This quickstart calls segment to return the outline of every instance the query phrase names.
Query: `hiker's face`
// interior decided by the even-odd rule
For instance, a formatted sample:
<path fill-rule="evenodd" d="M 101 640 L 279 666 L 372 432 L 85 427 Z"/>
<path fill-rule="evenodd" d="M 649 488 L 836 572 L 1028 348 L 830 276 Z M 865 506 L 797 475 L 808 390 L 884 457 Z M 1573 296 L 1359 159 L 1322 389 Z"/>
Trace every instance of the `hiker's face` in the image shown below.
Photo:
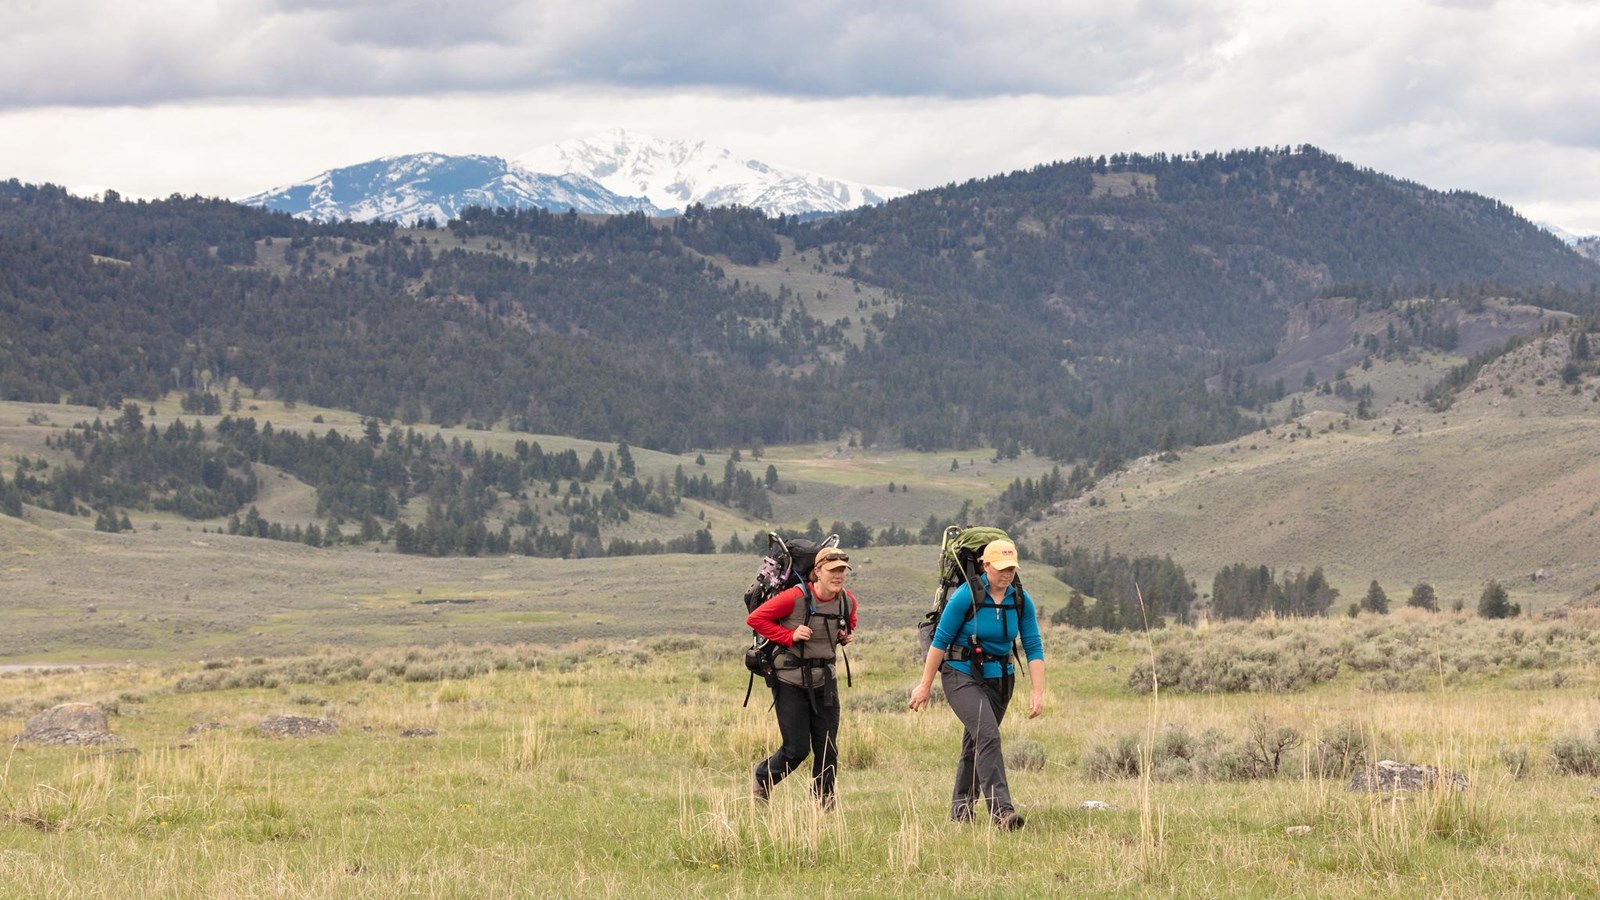
<path fill-rule="evenodd" d="M 822 591 L 831 595 L 841 590 L 846 580 L 846 573 L 850 570 L 846 567 L 840 567 L 819 571 L 816 578 L 815 582 Z"/>
<path fill-rule="evenodd" d="M 998 568 L 991 564 L 984 562 L 984 568 L 989 584 L 1001 587 L 1009 587 L 1016 575 L 1017 567 Z"/>

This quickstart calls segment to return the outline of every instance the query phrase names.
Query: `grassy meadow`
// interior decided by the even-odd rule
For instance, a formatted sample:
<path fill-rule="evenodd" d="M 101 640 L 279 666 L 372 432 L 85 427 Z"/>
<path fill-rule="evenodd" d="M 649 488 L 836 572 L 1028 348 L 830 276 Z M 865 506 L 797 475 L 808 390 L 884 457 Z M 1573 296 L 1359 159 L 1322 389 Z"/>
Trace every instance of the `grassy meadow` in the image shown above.
<path fill-rule="evenodd" d="M 1205 593 L 1217 568 L 1236 562 L 1325 570 L 1341 594 L 1331 618 L 1112 635 L 1049 626 L 1047 715 L 1004 726 L 1013 791 L 1029 823 L 1020 834 L 945 821 L 959 729 L 942 703 L 919 715 L 903 709 L 917 666 L 912 628 L 931 599 L 934 547 L 870 547 L 852 553 L 863 624 L 845 697 L 839 807 L 826 814 L 808 801 L 802 772 L 761 808 L 749 799 L 750 767 L 779 741 L 760 689 L 744 709 L 742 594 L 756 557 L 727 553 L 581 560 L 404 557 L 385 544 L 325 549 L 211 533 L 218 524 L 133 512 L 133 533 L 98 534 L 88 521 L 29 507 L 23 520 L 0 515 L 0 737 L 18 734 L 33 713 L 70 700 L 100 704 L 126 744 L 79 748 L 9 743 L 0 748 L 0 897 L 720 896 L 788 893 L 827 896 L 1596 896 L 1600 873 L 1600 613 L 1581 607 L 1600 585 L 1600 461 L 1593 438 L 1600 405 L 1592 385 L 1566 389 L 1537 343 L 1491 368 L 1444 413 L 1408 397 L 1420 372 L 1380 361 L 1370 375 L 1390 404 L 1370 422 L 1313 399 L 1304 417 L 1215 447 L 1181 448 L 1176 462 L 1145 458 L 1026 524 L 1024 536 L 1131 554 L 1170 554 Z M 672 520 L 640 515 L 611 537 L 676 536 L 708 523 L 717 539 L 832 520 L 916 529 L 1051 468 L 1048 460 L 865 450 L 844 441 L 742 453 L 752 474 L 779 468 L 772 524 L 689 500 Z M 96 410 L 0 402 L 0 455 L 66 460 L 45 439 Z M 1462 772 L 1472 787 L 1391 797 L 1345 791 L 1348 773 L 1385 758 Z M 283 428 L 359 429 L 354 414 L 252 398 L 240 412 Z M 274 521 L 311 522 L 316 500 L 308 487 L 265 465 L 261 513 Z M 333 719 L 337 735 L 297 740 L 266 737 L 256 726 L 283 713 Z M 1526 615 L 1493 623 L 1470 615 L 1486 580 L 1501 579 Z M 697 457 L 633 449 L 641 478 L 697 470 Z M 1047 614 L 1065 603 L 1070 590 L 1034 566 L 1024 580 Z M 1374 578 L 1388 591 L 1393 614 L 1343 616 Z M 520 434 L 445 428 L 440 435 L 509 453 Z M 1412 583 L 1434 583 L 1445 613 L 1400 609 Z M 612 444 L 540 436 L 546 450 L 612 451 Z M 179 402 L 164 397 L 149 420 L 165 428 Z M 715 479 L 732 452 L 703 455 Z M 818 281 L 828 303 L 856 305 Z"/>
<path fill-rule="evenodd" d="M 1033 721 L 1014 714 L 1003 727 L 1014 795 L 1029 824 L 1017 834 L 945 820 L 958 729 L 942 703 L 918 715 L 902 708 L 915 672 L 910 628 L 866 630 L 851 652 L 854 686 L 845 689 L 839 807 L 826 814 L 808 800 L 803 768 L 762 808 L 749 799 L 750 766 L 777 746 L 777 729 L 759 691 L 746 709 L 736 641 L 675 635 L 541 647 L 502 644 L 325 651 L 304 655 L 0 674 L 0 734 L 16 734 L 33 710 L 73 699 L 100 703 L 127 744 L 88 748 L 8 745 L 0 772 L 0 893 L 7 896 L 306 897 L 725 896 L 729 895 L 906 896 L 1592 896 L 1600 879 L 1600 769 L 1573 775 L 1556 762 L 1563 740 L 1600 748 L 1600 648 L 1592 621 L 1491 624 L 1447 614 L 1224 627 L 1196 635 L 1110 636 L 1051 627 L 1047 714 Z M 1436 647 L 1411 662 L 1426 674 L 1404 689 L 1373 687 L 1356 668 L 1295 693 L 1130 692 L 1127 674 L 1173 641 L 1213 641 L 1342 658 L 1390 640 Z M 1471 789 L 1391 796 L 1348 793 L 1325 752 L 1358 735 L 1366 756 L 1438 765 L 1469 777 Z M 267 738 L 255 726 L 274 714 L 329 717 L 340 725 L 334 737 Z M 1236 768 L 1262 740 L 1281 752 L 1275 776 Z M 1487 648 L 1489 657 L 1471 662 L 1455 647 Z M 1301 743 L 1283 748 L 1287 728 Z"/>

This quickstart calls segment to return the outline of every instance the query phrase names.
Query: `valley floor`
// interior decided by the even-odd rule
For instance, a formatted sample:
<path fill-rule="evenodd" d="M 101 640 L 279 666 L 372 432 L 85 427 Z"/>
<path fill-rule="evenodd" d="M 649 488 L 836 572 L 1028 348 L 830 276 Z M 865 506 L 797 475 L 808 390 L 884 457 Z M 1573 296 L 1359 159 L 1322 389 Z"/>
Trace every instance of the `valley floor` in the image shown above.
<path fill-rule="evenodd" d="M 1127 674 L 1152 652 L 1142 639 L 1051 629 L 1047 715 L 1033 721 L 1015 715 L 1003 728 L 1014 793 L 1029 821 L 1015 834 L 945 820 L 958 729 L 942 703 L 919 715 L 903 710 L 914 664 L 910 631 L 865 634 L 852 651 L 854 686 L 845 689 L 839 808 L 825 813 L 809 801 L 801 775 L 777 787 L 769 808 L 751 803 L 749 767 L 776 746 L 777 730 L 761 696 L 741 708 L 745 678 L 734 648 L 692 637 L 612 644 L 422 648 L 0 675 L 0 734 L 17 734 L 35 710 L 61 701 L 92 701 L 112 711 L 112 730 L 128 743 L 87 748 L 14 744 L 0 770 L 0 882 L 10 896 L 325 897 L 711 896 L 777 894 L 830 896 L 1591 897 L 1599 880 L 1600 769 L 1574 775 L 1557 765 L 1562 741 L 1591 739 L 1600 720 L 1593 630 L 1570 623 L 1487 633 L 1483 644 L 1536 642 L 1551 652 L 1524 670 L 1513 658 L 1401 691 L 1381 691 L 1354 672 L 1292 694 L 1130 694 Z M 1396 795 L 1349 793 L 1343 774 L 1324 773 L 1323 749 L 1355 738 L 1373 756 L 1440 766 L 1468 777 L 1470 789 Z M 1211 765 L 1259 739 L 1293 732 L 1301 742 L 1284 750 L 1276 776 L 1222 778 Z M 1385 623 L 1367 623 L 1370 634 L 1333 621 L 1338 633 L 1214 630 L 1218 640 L 1385 640 Z M 338 733 L 298 740 L 268 737 L 257 726 L 277 714 L 328 718 Z M 1130 757 L 1153 778 L 1095 773 Z M 1457 629 L 1448 616 L 1393 627 Z"/>

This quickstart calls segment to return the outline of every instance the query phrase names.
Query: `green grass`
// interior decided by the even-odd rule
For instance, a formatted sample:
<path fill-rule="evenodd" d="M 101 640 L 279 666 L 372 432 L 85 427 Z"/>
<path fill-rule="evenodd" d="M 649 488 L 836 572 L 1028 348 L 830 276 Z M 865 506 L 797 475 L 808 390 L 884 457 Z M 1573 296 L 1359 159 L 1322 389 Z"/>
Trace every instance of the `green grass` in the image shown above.
<path fill-rule="evenodd" d="M 1012 791 L 1030 819 L 1020 834 L 948 823 L 943 816 L 959 731 L 942 705 L 916 715 L 897 708 L 914 676 L 909 631 L 865 633 L 853 656 L 856 686 L 846 689 L 840 808 L 825 815 L 806 800 L 803 776 L 779 786 L 769 809 L 754 807 L 747 796 L 750 765 L 776 745 L 776 728 L 762 702 L 742 709 L 743 670 L 718 641 L 671 651 L 625 642 L 517 650 L 380 651 L 327 657 L 331 671 L 376 660 L 441 668 L 481 658 L 483 675 L 440 681 L 330 679 L 215 691 L 176 692 L 178 681 L 201 674 L 311 671 L 294 660 L 235 661 L 218 670 L 178 664 L 0 677 L 0 733 L 17 733 L 31 709 L 69 699 L 97 700 L 119 710 L 112 727 L 141 751 L 135 756 L 23 744 L 0 761 L 0 882 L 10 896 L 311 897 L 526 895 L 683 896 L 800 892 L 832 896 L 1302 896 L 1583 896 L 1600 876 L 1592 837 L 1600 807 L 1586 780 L 1559 776 L 1542 763 L 1515 782 L 1496 757 L 1502 743 L 1531 743 L 1536 761 L 1552 738 L 1593 731 L 1593 680 L 1535 694 L 1502 688 L 1496 680 L 1372 701 L 1347 680 L 1301 696 L 1138 696 L 1122 691 L 1108 665 L 1125 672 L 1144 652 L 1137 638 L 1098 640 L 1079 649 L 1077 633 L 1051 630 L 1051 686 L 1044 718 L 1008 720 L 1004 739 L 1042 754 L 1039 768 L 1012 767 Z M 1238 733 L 1263 714 L 1310 733 L 1349 720 L 1382 735 L 1405 759 L 1467 772 L 1474 785 L 1464 796 L 1426 794 L 1403 802 L 1346 793 L 1340 783 L 1290 772 L 1275 780 L 1242 782 L 1090 780 L 1077 763 L 1093 743 L 1174 722 Z M 253 726 L 275 713 L 329 716 L 341 723 L 338 736 L 293 741 L 262 737 Z M 185 734 L 197 722 L 223 722 L 225 730 Z M 1080 810 L 1083 800 L 1106 800 L 1115 811 Z M 409 728 L 435 728 L 435 737 L 400 737 Z"/>

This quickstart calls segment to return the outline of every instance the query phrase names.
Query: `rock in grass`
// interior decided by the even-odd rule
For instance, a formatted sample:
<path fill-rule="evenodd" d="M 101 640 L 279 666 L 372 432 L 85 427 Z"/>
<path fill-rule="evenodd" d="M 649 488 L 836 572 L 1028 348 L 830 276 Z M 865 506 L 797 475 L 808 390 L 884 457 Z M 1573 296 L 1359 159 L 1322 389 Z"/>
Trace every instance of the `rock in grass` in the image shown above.
<path fill-rule="evenodd" d="M 1115 811 L 1116 807 L 1108 802 L 1099 800 L 1085 800 L 1080 803 L 1079 808 L 1084 810 L 1095 811 Z"/>
<path fill-rule="evenodd" d="M 1457 791 L 1465 791 L 1469 785 L 1468 779 L 1462 774 L 1430 765 L 1401 763 L 1389 760 L 1382 760 L 1372 767 L 1360 770 L 1353 775 L 1347 787 L 1349 792 L 1386 792 L 1399 793 L 1424 791 L 1436 787 L 1448 787 Z"/>
<path fill-rule="evenodd" d="M 1313 831 L 1313 826 L 1309 825 L 1298 825 L 1285 828 L 1285 834 L 1292 837 L 1299 836 L 1309 836 Z"/>
<path fill-rule="evenodd" d="M 273 737 L 300 738 L 337 734 L 338 724 L 329 719 L 324 718 L 288 715 L 280 715 L 264 719 L 257 728 L 262 734 Z"/>
<path fill-rule="evenodd" d="M 124 743 L 124 739 L 111 733 L 106 713 L 96 705 L 87 703 L 66 703 L 37 714 L 26 721 L 23 732 L 13 739 L 15 743 L 31 743 L 48 745 L 85 746 Z"/>

